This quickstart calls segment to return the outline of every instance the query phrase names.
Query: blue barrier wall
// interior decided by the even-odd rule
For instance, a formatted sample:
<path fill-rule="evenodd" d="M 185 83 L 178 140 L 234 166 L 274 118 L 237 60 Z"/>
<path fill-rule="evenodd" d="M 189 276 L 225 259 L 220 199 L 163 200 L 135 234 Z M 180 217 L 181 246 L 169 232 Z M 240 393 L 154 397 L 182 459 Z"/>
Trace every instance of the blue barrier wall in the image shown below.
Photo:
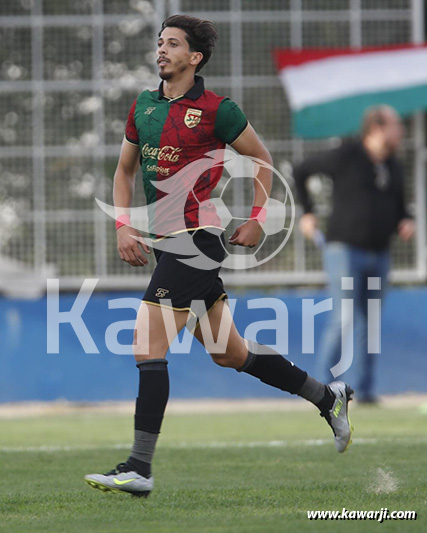
<path fill-rule="evenodd" d="M 137 383 L 137 374 L 132 355 L 112 355 L 105 345 L 105 330 L 112 322 L 135 319 L 135 311 L 131 309 L 108 309 L 108 301 L 120 298 L 140 298 L 138 293 L 93 293 L 82 316 L 100 354 L 85 354 L 70 324 L 60 324 L 60 354 L 47 354 L 47 298 L 34 301 L 0 299 L 0 402 L 65 399 L 70 401 L 121 400 L 135 398 Z M 392 288 L 383 307 L 382 352 L 378 357 L 377 381 L 379 393 L 398 393 L 410 391 L 427 392 L 427 288 Z M 171 398 L 227 397 L 232 398 L 257 397 L 283 397 L 283 393 L 266 386 L 249 376 L 215 366 L 195 339 L 189 355 L 172 354 L 168 357 L 171 380 Z M 322 292 L 289 290 L 281 293 L 250 292 L 240 295 L 229 295 L 237 298 L 235 317 L 238 328 L 242 333 L 249 324 L 263 320 L 274 320 L 275 312 L 271 309 L 248 309 L 248 301 L 254 298 L 279 298 L 285 302 L 289 318 L 289 358 L 307 371 L 312 372 L 315 355 L 302 353 L 302 298 L 313 298 L 318 302 L 327 296 Z M 72 307 L 77 294 L 60 294 L 60 311 L 67 311 Z M 315 340 L 317 345 L 327 317 L 325 313 L 315 318 Z M 259 333 L 258 342 L 275 343 L 275 332 L 266 330 Z M 117 340 L 122 344 L 131 344 L 131 331 L 121 331 Z"/>

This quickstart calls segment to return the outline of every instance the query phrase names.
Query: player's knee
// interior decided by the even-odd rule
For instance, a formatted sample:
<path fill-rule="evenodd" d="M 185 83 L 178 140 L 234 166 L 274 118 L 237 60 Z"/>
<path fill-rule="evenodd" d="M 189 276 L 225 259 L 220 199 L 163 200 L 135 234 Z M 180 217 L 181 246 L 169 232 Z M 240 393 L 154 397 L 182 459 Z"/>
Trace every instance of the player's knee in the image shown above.
<path fill-rule="evenodd" d="M 145 353 L 148 354 L 149 352 L 148 342 L 144 342 L 143 335 L 139 334 L 138 336 L 138 332 L 137 329 L 134 330 L 133 338 L 133 342 L 132 347 L 134 356 L 138 361 L 137 355 L 141 355 L 141 358 Z"/>
<path fill-rule="evenodd" d="M 152 350 L 151 352 L 143 352 L 140 350 L 134 348 L 134 357 L 136 362 L 146 361 L 152 359 L 161 359 L 165 357 L 167 352 L 167 348 L 163 350 L 161 349 Z"/>
<path fill-rule="evenodd" d="M 214 353 L 210 355 L 214 363 L 222 367 L 227 367 L 228 365 L 228 359 L 226 355 L 227 354 L 216 354 Z"/>
<path fill-rule="evenodd" d="M 135 359 L 136 363 L 140 363 L 143 361 L 155 360 L 164 359 L 166 354 L 164 355 L 153 356 L 149 354 L 142 355 L 138 354 L 134 354 Z"/>
<path fill-rule="evenodd" d="M 212 360 L 218 365 L 222 367 L 236 368 L 239 366 L 236 362 L 234 357 L 232 355 L 225 353 L 213 353 L 212 355 L 211 353 Z"/>
<path fill-rule="evenodd" d="M 155 358 L 156 359 L 165 357 L 169 347 L 168 343 L 163 339 L 157 339 L 154 341 L 149 342 L 148 335 L 138 335 L 136 329 L 134 332 L 132 349 L 135 360 L 138 362 Z"/>

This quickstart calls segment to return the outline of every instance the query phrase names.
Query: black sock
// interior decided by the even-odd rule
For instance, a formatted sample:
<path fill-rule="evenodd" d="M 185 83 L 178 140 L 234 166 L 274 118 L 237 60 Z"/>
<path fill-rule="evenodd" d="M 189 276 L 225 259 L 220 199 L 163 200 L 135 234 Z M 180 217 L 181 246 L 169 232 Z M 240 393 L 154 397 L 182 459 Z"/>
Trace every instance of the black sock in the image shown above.
<path fill-rule="evenodd" d="M 312 376 L 307 376 L 307 378 L 300 390 L 298 391 L 298 395 L 305 399 L 309 401 L 318 407 L 321 412 L 329 411 L 333 404 L 335 397 L 331 391 L 328 386 L 311 377 Z"/>
<path fill-rule="evenodd" d="M 260 345 L 252 341 L 248 341 L 249 348 L 248 357 L 244 365 L 238 371 L 247 373 L 259 379 L 263 382 L 269 385 L 294 394 L 298 393 L 305 382 L 307 378 L 307 373 L 299 368 L 272 349 L 264 345 Z"/>
<path fill-rule="evenodd" d="M 321 401 L 315 404 L 319 409 L 322 413 L 328 412 L 332 407 L 334 403 L 335 399 L 335 395 L 331 392 L 330 388 L 326 385 L 325 386 L 325 394 Z"/>
<path fill-rule="evenodd" d="M 252 341 L 248 341 L 249 350 L 247 359 L 244 365 L 238 371 L 247 373 L 256 377 L 265 383 L 280 389 L 300 396 L 317 406 L 322 413 L 331 409 L 334 402 L 335 398 L 329 387 L 311 377 L 304 371 L 299 368 L 272 349 L 266 346 Z"/>
<path fill-rule="evenodd" d="M 164 359 L 153 359 L 140 362 L 137 365 L 140 371 L 139 392 L 136 404 L 134 421 L 135 433 L 134 444 L 130 456 L 127 461 L 139 474 L 145 477 L 151 477 L 151 464 L 158 436 L 162 422 L 169 395 L 169 379 L 167 367 L 168 362 Z"/>
<path fill-rule="evenodd" d="M 130 455 L 126 462 L 129 466 L 131 466 L 133 471 L 135 471 L 142 476 L 146 478 L 152 477 L 151 476 L 151 463 L 146 463 L 148 462 L 141 461 L 131 456 Z"/>

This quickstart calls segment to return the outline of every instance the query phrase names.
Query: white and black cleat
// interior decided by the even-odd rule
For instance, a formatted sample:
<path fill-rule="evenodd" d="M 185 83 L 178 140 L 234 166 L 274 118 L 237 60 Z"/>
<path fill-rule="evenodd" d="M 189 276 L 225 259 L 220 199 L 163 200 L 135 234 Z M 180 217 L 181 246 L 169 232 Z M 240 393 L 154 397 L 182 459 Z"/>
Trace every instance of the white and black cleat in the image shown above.
<path fill-rule="evenodd" d="M 348 414 L 348 402 L 352 400 L 354 392 L 352 388 L 342 381 L 333 381 L 327 385 L 330 390 L 335 397 L 334 402 L 330 410 L 321 413 L 333 430 L 335 438 L 335 446 L 338 452 L 342 453 L 346 451 L 350 445 L 352 441 L 351 439 L 353 430 Z"/>
<path fill-rule="evenodd" d="M 147 497 L 154 487 L 154 477 L 146 478 L 131 469 L 127 463 L 120 463 L 111 471 L 105 474 L 93 474 L 87 475 L 83 478 L 90 486 L 103 492 L 124 493 L 128 493 L 138 497 Z"/>

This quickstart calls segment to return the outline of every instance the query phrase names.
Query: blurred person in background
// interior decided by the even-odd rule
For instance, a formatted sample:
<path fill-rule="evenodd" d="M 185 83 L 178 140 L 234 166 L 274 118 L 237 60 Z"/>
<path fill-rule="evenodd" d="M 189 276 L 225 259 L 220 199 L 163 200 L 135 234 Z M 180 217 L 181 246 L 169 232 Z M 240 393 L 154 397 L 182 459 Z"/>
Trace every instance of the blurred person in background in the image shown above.
<path fill-rule="evenodd" d="M 396 231 L 403 241 L 409 241 L 414 235 L 415 225 L 405 208 L 402 166 L 395 157 L 401 145 L 404 129 L 400 118 L 393 108 L 383 105 L 368 108 L 363 118 L 360 138 L 346 141 L 337 148 L 319 153 L 307 158 L 293 169 L 297 192 L 305 214 L 300 218 L 300 229 L 305 237 L 323 245 L 325 270 L 328 278 L 333 307 L 329 322 L 322 338 L 319 354 L 316 359 L 316 374 L 318 379 L 327 381 L 331 376 L 331 371 L 346 370 L 342 364 L 333 369 L 340 361 L 352 362 L 357 400 L 362 403 L 377 403 L 374 375 L 376 354 L 370 352 L 368 345 L 368 299 L 381 299 L 384 295 L 390 263 L 390 238 Z M 333 187 L 331 212 L 327 221 L 326 242 L 322 242 L 322 237 L 307 186 L 308 179 L 315 174 L 326 175 L 332 179 Z M 354 320 L 354 346 L 352 333 L 353 317 L 341 305 L 342 299 L 353 298 Z"/>

